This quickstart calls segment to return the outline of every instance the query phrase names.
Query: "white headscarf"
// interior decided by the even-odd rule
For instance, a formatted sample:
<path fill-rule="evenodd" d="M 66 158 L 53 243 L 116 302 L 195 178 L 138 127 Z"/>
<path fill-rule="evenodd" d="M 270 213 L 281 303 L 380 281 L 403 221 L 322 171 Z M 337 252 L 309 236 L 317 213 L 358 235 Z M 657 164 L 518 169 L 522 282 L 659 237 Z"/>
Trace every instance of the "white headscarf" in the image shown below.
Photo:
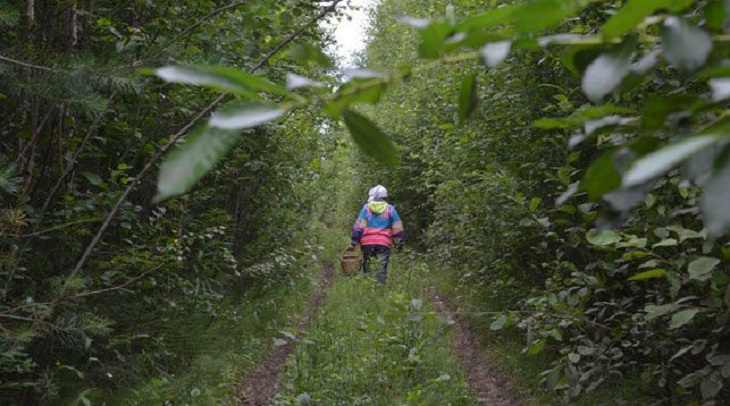
<path fill-rule="evenodd" d="M 377 185 L 369 190 L 368 195 L 368 202 L 377 201 L 383 200 L 388 197 L 388 193 L 386 188 L 385 187 L 381 185 Z"/>

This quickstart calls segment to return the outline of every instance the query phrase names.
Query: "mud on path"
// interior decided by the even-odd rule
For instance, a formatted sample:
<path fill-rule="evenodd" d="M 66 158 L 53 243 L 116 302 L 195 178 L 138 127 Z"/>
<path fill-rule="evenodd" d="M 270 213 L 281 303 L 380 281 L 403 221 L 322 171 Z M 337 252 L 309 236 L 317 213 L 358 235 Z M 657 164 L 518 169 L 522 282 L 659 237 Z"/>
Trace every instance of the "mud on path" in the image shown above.
<path fill-rule="evenodd" d="M 432 287 L 428 292 L 434 307 L 439 314 L 448 321 L 453 321 L 454 334 L 451 340 L 452 349 L 462 365 L 467 375 L 467 381 L 471 390 L 476 396 L 480 404 L 495 406 L 511 406 L 520 404 L 513 395 L 512 386 L 506 378 L 490 367 L 491 363 L 481 352 L 478 335 L 473 331 L 466 320 L 460 315 L 452 310 L 453 306 L 449 302 L 447 298 L 438 294 Z"/>
<path fill-rule="evenodd" d="M 288 340 L 286 344 L 273 347 L 267 358 L 261 361 L 258 367 L 245 377 L 236 390 L 236 397 L 239 404 L 247 406 L 262 406 L 269 405 L 279 389 L 280 376 L 288 357 L 294 350 L 296 346 L 296 341 Z M 335 275 L 333 264 L 325 264 L 320 274 L 318 287 L 310 298 L 302 316 L 297 325 L 296 336 L 301 337 L 311 322 L 325 298 L 327 289 L 331 286 Z"/>

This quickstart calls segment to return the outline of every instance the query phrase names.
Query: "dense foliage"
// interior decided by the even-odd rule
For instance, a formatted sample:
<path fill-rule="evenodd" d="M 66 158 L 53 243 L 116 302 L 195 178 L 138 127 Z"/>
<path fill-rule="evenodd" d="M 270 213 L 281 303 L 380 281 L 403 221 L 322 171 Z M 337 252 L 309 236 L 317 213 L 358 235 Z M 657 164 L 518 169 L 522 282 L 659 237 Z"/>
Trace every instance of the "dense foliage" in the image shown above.
<path fill-rule="evenodd" d="M 382 1 L 377 13 L 366 60 L 373 71 L 394 71 L 410 63 L 413 75 L 386 95 L 373 114 L 380 127 L 390 129 L 399 146 L 403 164 L 399 168 L 374 171 L 366 165 L 360 168 L 368 182 L 382 182 L 393 190 L 413 239 L 427 249 L 435 260 L 450 264 L 464 291 L 483 298 L 483 305 L 499 306 L 505 311 L 494 317 L 490 329 L 508 334 L 523 330 L 525 352 L 555 354 L 543 374 L 543 384 L 570 399 L 616 382 L 635 381 L 651 396 L 662 401 L 728 400 L 730 372 L 728 330 L 730 287 L 726 266 L 728 250 L 723 234 L 727 225 L 726 105 L 724 101 L 726 2 L 608 1 L 604 2 L 536 1 L 485 9 L 479 1 Z M 464 45 L 478 49 L 481 62 L 460 51 Z"/>
<path fill-rule="evenodd" d="M 26 401 L 77 397 L 90 387 L 112 388 L 111 375 L 130 382 L 121 366 L 129 357 L 158 369 L 172 368 L 180 352 L 165 352 L 165 335 L 146 330 L 194 311 L 214 316 L 224 296 L 286 279 L 293 258 L 283 247 L 327 207 L 322 196 L 340 186 L 326 180 L 341 120 L 360 150 L 355 187 L 384 182 L 397 202 L 413 244 L 454 269 L 463 287 L 502 309 L 490 325 L 493 331 L 524 332 L 525 352 L 553 354 L 543 374 L 544 385 L 571 400 L 608 382 L 639 381 L 660 402 L 723 401 L 730 397 L 728 244 L 725 235 L 730 225 L 727 101 L 730 85 L 727 64 L 730 4 L 723 0 L 539 0 L 509 1 L 381 0 L 374 17 L 364 68 L 347 72 L 344 83 L 322 75 L 331 64 L 318 48 L 323 36 L 312 23 L 337 6 L 316 7 L 307 2 L 157 2 L 38 5 L 2 2 L 0 103 L 4 112 L 0 184 L 3 201 L 2 250 L 3 385 L 13 399 Z M 156 191 L 145 176 L 163 155 Z M 214 111 L 204 124 L 196 120 Z"/>
<path fill-rule="evenodd" d="M 309 218 L 318 218 L 325 202 L 317 191 L 327 170 L 320 163 L 334 150 L 334 138 L 317 117 L 303 110 L 287 117 L 280 124 L 237 134 L 227 141 L 230 158 L 206 177 L 190 195 L 162 204 L 152 204 L 158 155 L 183 140 L 186 127 L 216 96 L 203 89 L 167 85 L 139 74 L 138 68 L 170 63 L 217 64 L 252 70 L 273 78 L 284 77 L 284 66 L 318 78 L 325 71 L 296 57 L 295 47 L 312 48 L 326 40 L 316 21 L 331 14 L 332 8 L 305 1 L 171 1 L 139 2 L 91 1 L 37 2 L 0 0 L 0 237 L 0 404 L 17 404 L 83 402 L 106 397 L 118 388 L 131 388 L 151 376 L 166 376 L 186 367 L 201 346 L 195 338 L 219 320 L 244 320 L 229 307 L 242 297 L 287 281 L 303 269 L 297 247 L 313 255 Z M 251 313 L 265 317 L 268 303 Z M 190 135 L 183 144 L 195 143 Z"/>

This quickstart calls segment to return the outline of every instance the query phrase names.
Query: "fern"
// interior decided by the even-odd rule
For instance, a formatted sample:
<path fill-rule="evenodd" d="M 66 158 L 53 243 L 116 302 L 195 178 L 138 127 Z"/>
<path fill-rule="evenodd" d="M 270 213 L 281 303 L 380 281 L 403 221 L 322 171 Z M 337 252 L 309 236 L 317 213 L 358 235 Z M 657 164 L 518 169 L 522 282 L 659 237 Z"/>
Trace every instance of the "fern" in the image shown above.
<path fill-rule="evenodd" d="M 14 194 L 17 192 L 19 185 L 21 181 L 21 178 L 15 176 L 16 168 L 16 164 L 11 162 L 0 167 L 0 189 L 9 194 Z"/>

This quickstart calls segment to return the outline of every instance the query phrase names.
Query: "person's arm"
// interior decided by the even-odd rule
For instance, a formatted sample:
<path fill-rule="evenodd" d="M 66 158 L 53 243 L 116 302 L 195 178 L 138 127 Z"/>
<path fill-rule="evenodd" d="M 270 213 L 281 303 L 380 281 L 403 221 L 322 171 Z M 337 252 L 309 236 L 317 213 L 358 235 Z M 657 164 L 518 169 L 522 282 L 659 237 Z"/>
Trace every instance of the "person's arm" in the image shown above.
<path fill-rule="evenodd" d="M 352 228 L 351 241 L 351 246 L 353 247 L 359 244 L 367 224 L 366 210 L 364 206 L 360 212 Z"/>
<path fill-rule="evenodd" d="M 399 215 L 395 207 L 396 206 L 392 206 L 392 237 L 397 247 L 402 245 L 405 239 L 405 234 L 403 224 Z"/>

